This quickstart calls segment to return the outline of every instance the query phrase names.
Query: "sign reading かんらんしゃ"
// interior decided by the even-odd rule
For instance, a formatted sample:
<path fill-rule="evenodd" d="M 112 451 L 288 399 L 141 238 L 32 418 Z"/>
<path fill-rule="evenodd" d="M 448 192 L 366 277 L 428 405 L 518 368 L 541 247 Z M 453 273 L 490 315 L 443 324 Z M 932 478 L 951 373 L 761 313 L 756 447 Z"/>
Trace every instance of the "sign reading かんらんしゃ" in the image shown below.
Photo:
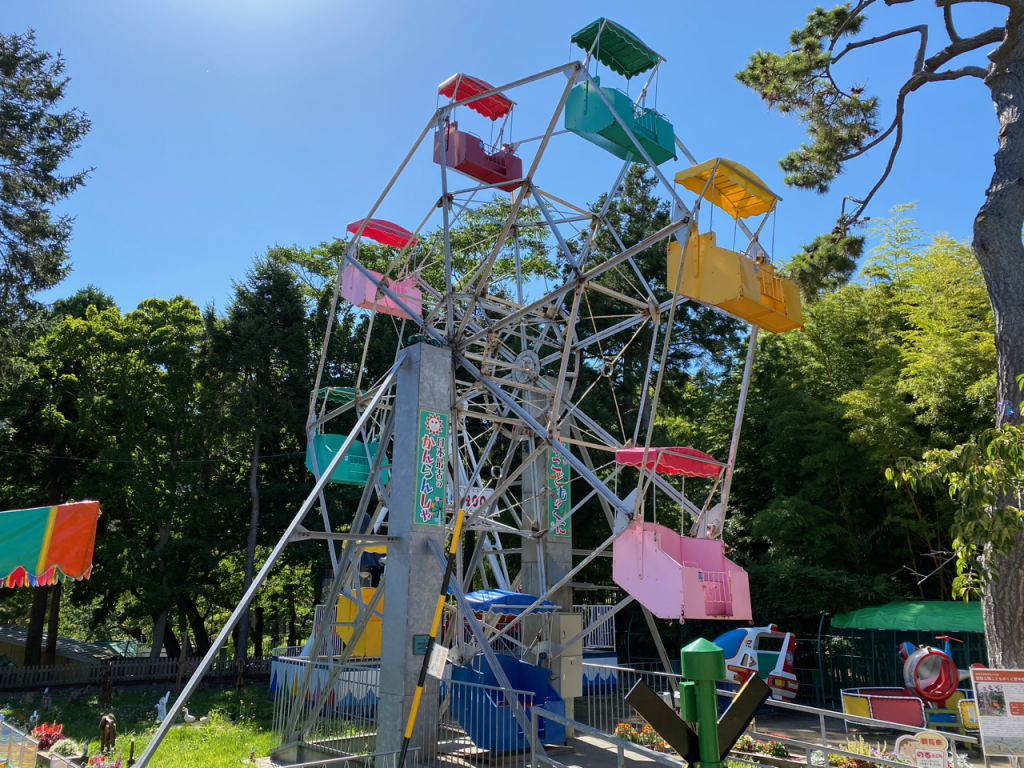
<path fill-rule="evenodd" d="M 414 511 L 414 524 L 443 526 L 445 522 L 445 503 L 447 467 L 448 425 L 448 414 L 421 409 L 417 439 L 416 500 Z"/>

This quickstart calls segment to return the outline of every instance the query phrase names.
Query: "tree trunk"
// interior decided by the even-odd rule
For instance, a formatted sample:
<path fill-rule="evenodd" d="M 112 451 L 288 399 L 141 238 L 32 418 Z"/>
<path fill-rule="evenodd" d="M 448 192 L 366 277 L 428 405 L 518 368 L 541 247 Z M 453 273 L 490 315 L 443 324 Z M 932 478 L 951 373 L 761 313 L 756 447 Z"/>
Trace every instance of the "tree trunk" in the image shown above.
<path fill-rule="evenodd" d="M 205 656 L 211 647 L 211 643 L 208 631 L 203 620 L 194 604 L 187 609 L 188 618 L 195 644 L 195 649 L 198 656 Z"/>
<path fill-rule="evenodd" d="M 1021 239 L 1024 210 L 1024 119 L 1020 111 L 1024 99 L 1024 46 L 1018 43 L 1007 72 L 990 84 L 996 113 L 1000 124 L 998 149 L 995 155 L 995 171 L 983 205 L 974 223 L 974 250 L 985 279 L 993 311 L 997 360 L 997 399 L 1012 402 L 1014 414 L 1006 416 L 997 415 L 997 423 L 1021 424 L 1021 393 L 1016 381 L 1017 375 L 1024 374 L 1024 246 Z M 997 668 L 1024 668 L 1024 634 L 1021 629 L 1024 612 L 1024 534 L 1018 531 L 1014 548 L 1008 557 L 997 557 L 993 564 L 998 570 L 999 580 L 984 588 L 982 603 L 990 665 Z M 1004 503 L 1017 503 L 1007 498 Z"/>
<path fill-rule="evenodd" d="M 31 609 L 23 664 L 27 667 L 40 665 L 41 659 L 41 650 L 43 630 L 46 619 L 47 600 L 49 587 L 45 586 L 33 588 L 33 601 Z"/>
<path fill-rule="evenodd" d="M 51 665 L 56 664 L 56 655 L 57 639 L 59 632 L 59 618 L 62 593 L 62 583 L 58 581 L 52 586 L 51 590 L 52 596 L 50 602 L 50 609 L 47 632 L 46 647 L 46 664 Z"/>
<path fill-rule="evenodd" d="M 252 634 L 254 647 L 254 658 L 263 658 L 264 613 L 264 607 L 256 607 L 254 610 L 254 621 Z"/>
<path fill-rule="evenodd" d="M 154 630 L 150 655 L 151 660 L 159 658 L 166 639 L 167 613 L 166 608 L 154 618 Z M 159 538 L 154 550 L 158 558 L 157 564 L 161 575 L 162 586 L 166 590 L 168 583 L 164 560 L 161 553 L 169 541 L 170 535 L 170 522 L 161 526 Z"/>
<path fill-rule="evenodd" d="M 251 498 L 251 512 L 250 525 L 246 553 L 246 560 L 243 584 L 243 593 L 251 586 L 253 578 L 255 554 L 260 513 L 260 500 L 258 484 L 258 470 L 260 446 L 260 430 L 257 426 L 254 431 L 253 449 L 250 468 L 249 486 Z M 249 633 L 249 610 L 244 610 L 240 617 L 238 624 L 238 641 L 236 645 L 235 658 L 242 660 L 247 659 L 247 649 Z"/>
<path fill-rule="evenodd" d="M 151 644 L 150 659 L 157 659 L 161 656 L 161 651 L 164 645 L 165 636 L 165 632 L 167 624 L 167 611 L 161 611 L 154 619 L 154 626 Z"/>
<path fill-rule="evenodd" d="M 164 640 L 163 644 L 166 650 L 166 654 L 168 658 L 176 659 L 180 656 L 181 646 L 173 630 L 171 621 L 165 621 L 164 628 Z"/>

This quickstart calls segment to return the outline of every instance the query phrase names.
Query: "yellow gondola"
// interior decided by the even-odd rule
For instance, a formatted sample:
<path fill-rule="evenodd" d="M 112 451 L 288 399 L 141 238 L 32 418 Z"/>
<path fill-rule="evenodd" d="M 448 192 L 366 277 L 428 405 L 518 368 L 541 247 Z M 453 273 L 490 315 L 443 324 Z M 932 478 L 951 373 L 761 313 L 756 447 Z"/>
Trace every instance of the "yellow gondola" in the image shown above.
<path fill-rule="evenodd" d="M 777 275 L 773 264 L 718 246 L 714 231 L 701 234 L 693 232 L 680 277 L 678 273 L 683 250 L 677 240 L 669 244 L 667 284 L 671 290 L 679 280 L 677 294 L 716 306 L 768 331 L 778 333 L 803 327 L 799 289 L 793 281 Z M 675 174 L 675 182 L 700 195 L 735 219 L 772 213 L 779 198 L 757 176 L 740 164 L 719 157 Z"/>

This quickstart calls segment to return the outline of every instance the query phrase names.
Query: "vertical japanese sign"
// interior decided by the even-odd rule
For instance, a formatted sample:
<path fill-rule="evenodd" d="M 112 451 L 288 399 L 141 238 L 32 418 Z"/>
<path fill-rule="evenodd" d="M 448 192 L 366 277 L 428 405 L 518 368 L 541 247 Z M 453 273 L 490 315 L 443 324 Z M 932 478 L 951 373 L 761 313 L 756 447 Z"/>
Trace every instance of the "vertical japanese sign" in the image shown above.
<path fill-rule="evenodd" d="M 567 537 L 571 536 L 571 521 L 569 514 L 571 506 L 570 497 L 570 468 L 567 462 L 553 450 L 548 450 L 548 517 L 547 521 L 549 536 L 558 536 Z"/>
<path fill-rule="evenodd" d="M 971 670 L 981 736 L 986 756 L 1024 756 L 1024 670 L 992 669 L 978 669 Z"/>
<path fill-rule="evenodd" d="M 416 472 L 416 484 L 417 492 L 414 519 L 415 524 L 443 526 L 445 523 L 445 506 L 447 463 L 448 429 L 448 414 L 425 410 L 421 410 L 420 415 L 417 441 L 418 461 Z"/>

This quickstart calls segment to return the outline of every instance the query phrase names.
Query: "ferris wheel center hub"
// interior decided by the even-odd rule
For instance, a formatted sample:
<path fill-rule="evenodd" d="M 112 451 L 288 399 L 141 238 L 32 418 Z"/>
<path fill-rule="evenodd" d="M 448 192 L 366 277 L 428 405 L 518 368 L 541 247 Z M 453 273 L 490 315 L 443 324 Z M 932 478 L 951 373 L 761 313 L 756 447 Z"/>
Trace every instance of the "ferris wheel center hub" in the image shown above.
<path fill-rule="evenodd" d="M 540 358 L 536 351 L 532 350 L 525 350 L 516 357 L 515 364 L 516 368 L 513 372 L 513 376 L 516 382 L 521 383 L 525 383 L 536 380 L 540 371 Z"/>

